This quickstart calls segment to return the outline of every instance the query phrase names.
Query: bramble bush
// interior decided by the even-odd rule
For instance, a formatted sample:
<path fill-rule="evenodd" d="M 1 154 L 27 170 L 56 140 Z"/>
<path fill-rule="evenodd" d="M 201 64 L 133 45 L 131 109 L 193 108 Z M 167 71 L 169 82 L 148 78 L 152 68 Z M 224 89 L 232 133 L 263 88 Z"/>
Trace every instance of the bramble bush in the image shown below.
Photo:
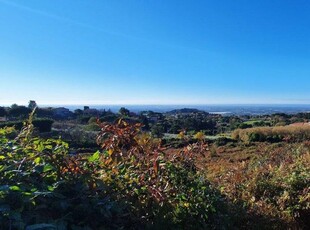
<path fill-rule="evenodd" d="M 164 226 L 169 229 L 174 228 L 182 228 L 201 229 L 219 224 L 220 215 L 224 206 L 221 202 L 221 196 L 213 190 L 211 186 L 198 171 L 195 165 L 195 159 L 199 151 L 203 146 L 199 143 L 188 145 L 178 153 L 169 155 L 165 154 L 164 149 L 160 147 L 160 139 L 153 139 L 150 135 L 140 132 L 141 125 L 137 124 L 133 125 L 121 120 L 115 126 L 107 123 L 99 124 L 101 128 L 101 132 L 98 137 L 97 141 L 103 149 L 108 150 L 101 160 L 105 167 L 103 179 L 107 184 L 111 184 L 119 189 L 113 193 L 117 195 L 117 200 L 122 200 L 126 201 L 130 208 L 130 213 L 138 219 L 143 220 L 143 225 L 151 228 Z"/>

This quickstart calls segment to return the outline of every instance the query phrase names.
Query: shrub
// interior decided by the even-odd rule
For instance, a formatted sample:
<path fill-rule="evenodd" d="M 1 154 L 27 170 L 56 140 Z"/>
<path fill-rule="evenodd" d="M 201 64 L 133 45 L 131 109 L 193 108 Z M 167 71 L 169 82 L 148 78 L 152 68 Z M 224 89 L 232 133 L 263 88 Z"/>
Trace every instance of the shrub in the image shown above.
<path fill-rule="evenodd" d="M 50 132 L 51 130 L 52 125 L 54 121 L 50 119 L 38 118 L 40 119 L 34 119 L 32 122 L 35 128 L 36 128 L 40 131 L 38 132 Z M 0 128 L 7 127 L 15 127 L 15 129 L 20 130 L 23 126 L 23 122 L 21 121 L 7 121 L 9 122 L 4 122 L 0 123 Z"/>
<path fill-rule="evenodd" d="M 230 169 L 227 165 L 225 170 L 220 172 L 221 177 L 216 177 L 216 181 L 219 178 L 222 191 L 236 203 L 240 203 L 251 212 L 257 215 L 264 215 L 275 222 L 270 224 L 270 228 L 290 229 L 302 229 L 309 225 L 310 201 L 309 189 L 310 179 L 309 163 L 310 157 L 309 153 L 310 147 L 306 142 L 291 144 L 285 143 L 269 145 L 260 153 L 256 153 L 255 157 L 248 161 L 236 162 Z"/>
<path fill-rule="evenodd" d="M 213 226 L 219 209 L 220 197 L 212 188 L 208 182 L 198 173 L 194 163 L 198 144 L 188 146 L 178 153 L 173 155 L 166 155 L 159 146 L 159 142 L 154 141 L 148 134 L 140 134 L 140 130 L 141 124 L 131 125 L 121 120 L 117 125 L 113 125 L 105 123 L 100 125 L 102 129 L 97 141 L 108 153 L 102 158 L 105 163 L 106 170 L 106 183 L 113 185 L 121 185 L 114 193 L 118 200 L 126 200 L 130 207 L 130 213 L 138 219 L 144 219 L 146 226 L 158 227 L 162 225 L 167 227 L 200 229 Z"/>
<path fill-rule="evenodd" d="M 270 205 L 281 214 L 285 218 L 291 218 L 304 223 L 308 221 L 305 215 L 309 214 L 310 206 L 309 186 L 310 182 L 310 175 L 308 166 L 309 148 L 306 148 L 303 144 L 299 147 L 295 147 L 292 149 L 286 149 L 285 152 L 279 153 L 275 153 L 265 158 L 265 162 L 259 165 L 258 162 L 253 162 L 253 167 L 250 172 L 252 175 L 252 180 L 247 181 L 248 192 L 253 193 L 256 202 L 263 202 L 265 206 Z M 263 162 L 261 158 L 259 162 Z"/>
<path fill-rule="evenodd" d="M 223 146 L 227 144 L 228 143 L 232 142 L 236 142 L 235 140 L 230 138 L 224 137 L 220 137 L 218 138 L 214 141 L 214 144 L 217 146 Z"/>
<path fill-rule="evenodd" d="M 250 128 L 254 126 L 252 124 L 242 123 L 238 126 L 238 128 L 243 129 Z"/>
<path fill-rule="evenodd" d="M 99 126 L 95 123 L 91 123 L 89 124 L 84 126 L 85 131 L 100 131 L 100 130 Z"/>
<path fill-rule="evenodd" d="M 34 126 L 30 119 L 15 139 L 11 140 L 7 137 L 15 130 L 11 128 L 0 129 L 0 177 L 1 181 L 0 192 L 0 228 L 19 229 L 37 229 L 41 228 L 62 229 L 139 229 L 164 227 L 177 229 L 184 228 L 198 229 L 209 228 L 225 223 L 220 211 L 224 208 L 221 198 L 204 177 L 198 172 L 194 162 L 196 146 L 191 145 L 175 155 L 165 155 L 159 146 L 161 141 L 152 139 L 149 135 L 140 132 L 140 125 L 131 125 L 123 121 L 116 124 L 100 124 L 101 132 L 97 140 L 103 150 L 92 155 L 82 155 L 74 156 L 68 154 L 68 145 L 61 140 L 49 139 L 45 140 L 31 136 Z"/>
<path fill-rule="evenodd" d="M 205 135 L 204 134 L 202 131 L 197 132 L 194 136 L 194 139 L 200 140 L 200 141 L 204 139 L 205 139 Z"/>
<path fill-rule="evenodd" d="M 9 121 L 5 122 L 1 122 L 0 124 L 0 128 L 9 127 L 15 127 L 15 129 L 20 130 L 22 128 L 23 124 L 23 122 L 21 121 Z"/>
<path fill-rule="evenodd" d="M 295 142 L 301 142 L 310 139 L 310 126 L 306 125 L 304 126 L 288 126 L 266 127 L 261 127 L 245 129 L 239 129 L 235 130 L 232 134 L 232 138 L 238 140 L 240 140 L 244 142 L 267 141 L 274 142 L 280 141 Z"/>
<path fill-rule="evenodd" d="M 47 119 L 41 118 L 43 119 L 34 119 L 32 123 L 36 129 L 37 127 L 39 131 L 40 132 L 50 132 L 51 130 L 52 125 L 54 121 L 51 119 Z"/>

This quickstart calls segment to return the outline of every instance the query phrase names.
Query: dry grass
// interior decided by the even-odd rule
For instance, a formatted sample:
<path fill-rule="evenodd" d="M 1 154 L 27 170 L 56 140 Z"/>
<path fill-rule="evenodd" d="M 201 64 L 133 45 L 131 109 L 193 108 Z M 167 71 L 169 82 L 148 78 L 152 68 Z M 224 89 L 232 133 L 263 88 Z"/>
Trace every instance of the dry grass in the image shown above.
<path fill-rule="evenodd" d="M 310 140 L 310 125 L 305 125 L 303 126 L 291 126 L 269 127 L 262 127 L 243 129 L 239 129 L 235 130 L 232 134 L 232 138 L 238 140 L 240 140 L 247 143 L 254 141 L 281 141 L 281 140 L 289 142 L 300 142 Z"/>
<path fill-rule="evenodd" d="M 233 148 L 225 146 L 218 149 L 219 154 L 219 158 L 211 158 L 205 162 L 206 175 L 213 185 L 214 185 L 235 204 L 240 204 L 247 209 L 248 214 L 253 214 L 257 216 L 263 216 L 269 219 L 271 226 L 277 226 L 297 228 L 302 228 L 305 224 L 309 224 L 307 218 L 310 213 L 310 141 L 300 143 L 278 143 L 274 144 L 262 143 L 257 143 L 252 145 L 248 148 L 244 146 Z"/>

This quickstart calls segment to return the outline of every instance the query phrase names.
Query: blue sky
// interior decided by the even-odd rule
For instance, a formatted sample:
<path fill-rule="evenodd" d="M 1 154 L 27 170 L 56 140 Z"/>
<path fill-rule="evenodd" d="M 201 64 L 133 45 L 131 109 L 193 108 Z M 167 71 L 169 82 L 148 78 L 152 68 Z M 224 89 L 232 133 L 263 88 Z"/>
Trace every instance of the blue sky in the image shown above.
<path fill-rule="evenodd" d="M 310 0 L 268 0 L 252 1 L 244 0 L 190 1 L 138 0 L 134 1 L 98 0 L 89 1 L 81 0 L 0 0 L 0 104 L 26 103 L 31 99 L 36 100 L 38 104 L 178 104 L 285 103 L 310 104 Z"/>

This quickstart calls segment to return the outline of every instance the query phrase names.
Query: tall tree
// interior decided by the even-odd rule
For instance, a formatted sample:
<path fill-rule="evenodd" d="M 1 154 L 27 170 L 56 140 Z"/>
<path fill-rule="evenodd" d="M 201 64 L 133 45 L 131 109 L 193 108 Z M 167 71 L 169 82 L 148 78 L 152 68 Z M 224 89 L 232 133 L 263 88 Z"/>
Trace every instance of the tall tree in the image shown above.
<path fill-rule="evenodd" d="M 32 110 L 37 107 L 37 105 L 35 101 L 34 100 L 30 100 L 28 104 L 28 108 Z"/>
<path fill-rule="evenodd" d="M 9 111 L 8 114 L 10 117 L 19 118 L 24 118 L 28 117 L 31 112 L 31 109 L 25 106 L 12 105 L 12 106 Z"/>

